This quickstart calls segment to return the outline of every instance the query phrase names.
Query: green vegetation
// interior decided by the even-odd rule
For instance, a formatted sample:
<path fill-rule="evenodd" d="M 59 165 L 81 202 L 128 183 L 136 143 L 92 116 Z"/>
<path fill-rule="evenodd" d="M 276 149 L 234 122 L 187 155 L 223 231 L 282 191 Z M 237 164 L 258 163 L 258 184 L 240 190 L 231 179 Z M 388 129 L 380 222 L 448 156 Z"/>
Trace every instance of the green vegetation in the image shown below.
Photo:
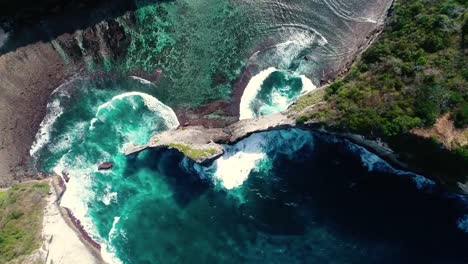
<path fill-rule="evenodd" d="M 317 89 L 299 98 L 290 109 L 295 112 L 300 112 L 308 107 L 324 101 L 325 99 L 326 90 L 324 89 Z"/>
<path fill-rule="evenodd" d="M 388 137 L 404 134 L 414 127 L 431 126 L 442 113 L 450 112 L 457 127 L 462 128 L 468 126 L 468 12 L 466 0 L 400 0 L 396 5 L 387 27 L 377 42 L 363 54 L 362 58 L 345 78 L 327 87 L 326 98 L 330 105 L 326 120 L 333 121 L 338 127 L 356 132 L 373 136 Z"/>
<path fill-rule="evenodd" d="M 177 149 L 181 152 L 186 156 L 194 160 L 200 159 L 201 158 L 205 158 L 210 156 L 216 154 L 216 149 L 212 148 L 206 149 L 195 149 L 187 145 L 183 144 L 170 144 L 169 147 Z"/>
<path fill-rule="evenodd" d="M 41 234 L 43 219 L 43 211 L 45 204 L 45 198 L 48 194 L 50 185 L 46 182 L 26 182 L 28 183 L 14 184 L 9 190 L 0 190 L 0 263 L 6 263 L 21 256 L 29 254 L 40 247 L 41 241 Z"/>
<path fill-rule="evenodd" d="M 443 147 L 441 143 L 434 139 L 426 139 L 408 133 L 412 129 L 418 127 L 431 127 L 442 114 L 449 113 L 457 128 L 468 129 L 468 0 L 398 0 L 396 4 L 385 30 L 376 42 L 364 54 L 343 79 L 336 81 L 326 88 L 325 99 L 327 103 L 319 112 L 302 114 L 297 121 L 305 122 L 311 119 L 319 120 L 339 130 L 349 131 L 372 137 L 382 137 L 403 161 L 427 175 L 439 180 L 452 188 L 460 181 L 466 181 L 468 157 L 468 146 L 453 145 L 450 150 Z M 299 111 L 316 101 L 305 98 L 297 104 Z"/>

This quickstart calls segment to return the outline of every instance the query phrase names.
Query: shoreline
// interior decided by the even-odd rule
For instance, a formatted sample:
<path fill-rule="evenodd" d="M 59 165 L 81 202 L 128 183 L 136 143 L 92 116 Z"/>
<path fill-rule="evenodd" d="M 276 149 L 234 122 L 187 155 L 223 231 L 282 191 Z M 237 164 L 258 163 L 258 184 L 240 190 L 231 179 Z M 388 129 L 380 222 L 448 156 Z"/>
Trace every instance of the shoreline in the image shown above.
<path fill-rule="evenodd" d="M 51 176 L 49 183 L 51 187 L 51 193 L 49 197 L 49 202 L 45 209 L 43 232 L 44 241 L 43 248 L 47 251 L 45 264 L 70 263 L 82 263 L 84 264 L 105 263 L 102 258 L 100 250 L 98 249 L 85 238 L 90 236 L 85 232 L 79 229 L 65 208 L 61 207 L 59 203 L 62 195 L 65 190 L 61 187 L 60 176 Z"/>
<path fill-rule="evenodd" d="M 52 176 L 51 185 L 57 195 L 56 205 L 58 208 L 61 216 L 67 224 L 74 232 L 79 239 L 93 256 L 94 256 L 99 263 L 104 263 L 101 254 L 101 245 L 92 239 L 92 237 L 86 232 L 81 224 L 80 220 L 75 217 L 70 209 L 65 207 L 60 206 L 60 201 L 63 195 L 66 190 L 66 185 L 62 177 L 57 175 L 58 176 Z"/>

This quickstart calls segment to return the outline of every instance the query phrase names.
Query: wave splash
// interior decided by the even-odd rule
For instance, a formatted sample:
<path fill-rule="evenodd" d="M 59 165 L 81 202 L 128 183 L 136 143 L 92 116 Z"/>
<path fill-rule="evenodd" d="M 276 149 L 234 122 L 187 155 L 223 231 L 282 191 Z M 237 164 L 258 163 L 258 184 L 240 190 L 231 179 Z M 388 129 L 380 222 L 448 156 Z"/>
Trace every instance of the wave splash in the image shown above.
<path fill-rule="evenodd" d="M 224 188 L 228 190 L 234 189 L 241 186 L 248 178 L 251 172 L 263 169 L 269 166 L 258 166 L 274 159 L 277 154 L 294 155 L 306 146 L 313 147 L 313 139 L 311 133 L 295 129 L 290 130 L 285 130 L 265 132 L 255 134 L 243 140 L 232 146 L 228 145 L 224 146 L 224 155 L 216 160 L 211 166 L 206 167 L 196 164 L 193 165 L 195 170 L 200 173 L 202 177 L 212 178 L 215 183 L 219 184 Z"/>
<path fill-rule="evenodd" d="M 299 96 L 309 92 L 317 88 L 310 79 L 303 75 L 299 75 L 286 71 L 281 71 L 273 67 L 271 67 L 255 75 L 249 82 L 244 91 L 240 104 L 240 119 L 248 119 L 279 112 L 286 110 Z"/>

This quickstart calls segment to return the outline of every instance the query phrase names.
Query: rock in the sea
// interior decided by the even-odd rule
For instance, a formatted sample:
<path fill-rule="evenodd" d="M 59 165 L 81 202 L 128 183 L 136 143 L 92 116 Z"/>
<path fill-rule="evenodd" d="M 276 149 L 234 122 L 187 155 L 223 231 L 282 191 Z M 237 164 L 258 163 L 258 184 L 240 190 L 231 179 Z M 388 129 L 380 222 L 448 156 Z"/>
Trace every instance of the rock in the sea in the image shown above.
<path fill-rule="evenodd" d="M 110 162 L 105 162 L 101 164 L 98 167 L 99 170 L 106 170 L 112 168 L 113 164 Z"/>
<path fill-rule="evenodd" d="M 66 172 L 62 172 L 63 179 L 64 179 L 66 183 L 68 183 L 70 179 L 69 175 L 70 174 Z"/>

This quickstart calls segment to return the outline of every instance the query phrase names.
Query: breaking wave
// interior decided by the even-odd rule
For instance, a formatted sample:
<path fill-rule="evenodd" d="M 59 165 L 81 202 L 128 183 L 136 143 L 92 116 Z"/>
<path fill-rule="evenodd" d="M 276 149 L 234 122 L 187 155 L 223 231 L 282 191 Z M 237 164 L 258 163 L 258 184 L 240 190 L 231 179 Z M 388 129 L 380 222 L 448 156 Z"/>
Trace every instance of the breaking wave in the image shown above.
<path fill-rule="evenodd" d="M 217 183 L 229 190 L 241 186 L 248 178 L 249 174 L 253 171 L 260 169 L 258 165 L 262 162 L 273 159 L 278 154 L 292 155 L 296 153 L 305 146 L 313 147 L 313 139 L 311 133 L 295 129 L 293 130 L 287 130 L 273 131 L 254 134 L 232 146 L 228 145 L 224 145 L 224 154 L 219 158 L 209 167 L 204 167 L 198 164 L 194 164 L 196 171 L 201 172 L 203 177 L 210 177 Z"/>
<path fill-rule="evenodd" d="M 310 79 L 303 75 L 298 75 L 290 72 L 277 70 L 276 68 L 271 67 L 252 77 L 245 89 L 240 102 L 240 119 L 248 119 L 279 112 L 286 110 L 299 96 L 309 92 L 316 88 Z"/>

